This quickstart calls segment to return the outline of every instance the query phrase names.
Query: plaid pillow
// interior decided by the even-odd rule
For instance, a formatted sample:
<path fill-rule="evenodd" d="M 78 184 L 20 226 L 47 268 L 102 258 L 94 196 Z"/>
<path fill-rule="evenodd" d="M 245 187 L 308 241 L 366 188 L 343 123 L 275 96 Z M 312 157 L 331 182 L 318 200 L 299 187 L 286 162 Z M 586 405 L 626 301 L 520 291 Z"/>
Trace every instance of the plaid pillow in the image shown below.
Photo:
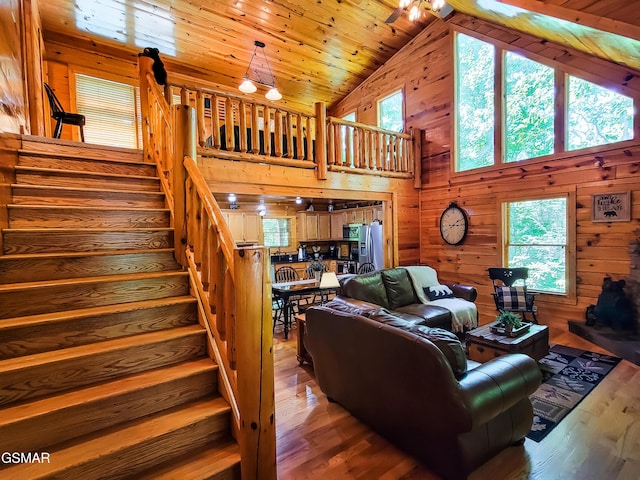
<path fill-rule="evenodd" d="M 498 303 L 506 310 L 526 310 L 526 287 L 522 286 L 518 287 L 495 287 Z"/>

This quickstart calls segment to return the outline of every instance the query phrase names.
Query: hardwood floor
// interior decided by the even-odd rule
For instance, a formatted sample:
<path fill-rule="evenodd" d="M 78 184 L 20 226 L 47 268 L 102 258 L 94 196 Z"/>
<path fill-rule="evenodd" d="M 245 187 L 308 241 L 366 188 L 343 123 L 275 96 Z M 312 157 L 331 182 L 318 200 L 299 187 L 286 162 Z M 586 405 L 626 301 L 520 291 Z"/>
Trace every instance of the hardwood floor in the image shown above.
<path fill-rule="evenodd" d="M 371 480 L 420 479 L 428 480 L 440 478 L 354 418 L 337 404 L 330 404 L 315 382 L 312 368 L 307 365 L 300 367 L 296 359 L 296 338 L 294 330 L 287 341 L 279 331 L 275 336 L 275 366 L 278 476 L 280 480 L 321 479 L 354 479 Z M 623 360 L 541 443 L 527 439 L 523 447 L 510 447 L 471 474 L 469 480 L 514 480 L 519 479 L 556 480 L 637 480 L 640 476 L 640 367 Z M 551 331 L 551 342 L 603 353 L 609 353 L 571 333 Z"/>

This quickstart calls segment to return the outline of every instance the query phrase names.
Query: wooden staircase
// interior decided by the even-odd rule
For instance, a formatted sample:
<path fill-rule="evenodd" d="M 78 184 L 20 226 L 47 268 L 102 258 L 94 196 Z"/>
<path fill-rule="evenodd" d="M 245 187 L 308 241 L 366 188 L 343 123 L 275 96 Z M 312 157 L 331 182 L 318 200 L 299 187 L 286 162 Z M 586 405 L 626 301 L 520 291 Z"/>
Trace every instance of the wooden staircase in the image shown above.
<path fill-rule="evenodd" d="M 0 462 L 0 478 L 23 479 L 55 478 L 74 479 L 128 478 L 169 479 L 240 479 L 239 448 L 230 433 L 230 407 L 217 391 L 218 366 L 209 358 L 206 331 L 199 323 L 196 299 L 189 294 L 189 273 L 182 271 L 173 256 L 173 234 L 155 166 L 142 163 L 142 154 L 136 151 L 50 142 L 25 141 L 15 170 L 16 184 L 12 185 L 12 204 L 8 206 L 9 228 L 2 230 L 3 250 L 0 260 L 0 452 L 47 453 L 48 462 L 20 463 Z"/>

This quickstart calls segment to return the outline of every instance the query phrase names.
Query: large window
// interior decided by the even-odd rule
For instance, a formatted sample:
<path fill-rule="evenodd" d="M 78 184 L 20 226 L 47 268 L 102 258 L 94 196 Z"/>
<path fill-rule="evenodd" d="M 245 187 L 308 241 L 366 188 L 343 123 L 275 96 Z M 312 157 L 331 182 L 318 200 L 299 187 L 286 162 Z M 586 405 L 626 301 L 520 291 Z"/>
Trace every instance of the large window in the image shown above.
<path fill-rule="evenodd" d="M 509 267 L 529 267 L 528 285 L 533 289 L 538 291 L 561 294 L 567 294 L 569 263 L 567 244 L 569 236 L 568 227 L 568 197 L 564 195 L 559 197 L 505 202 L 504 207 L 506 226 L 504 244 L 505 263 Z"/>
<path fill-rule="evenodd" d="M 264 245 L 267 247 L 287 247 L 291 245 L 291 236 L 290 219 L 286 218 L 263 218 L 263 225 Z"/>
<path fill-rule="evenodd" d="M 505 76 L 506 111 L 505 116 L 505 161 L 510 162 L 547 155 L 554 152 L 554 69 L 510 52 L 506 52 L 504 60 Z"/>
<path fill-rule="evenodd" d="M 137 89 L 133 86 L 76 73 L 76 106 L 78 112 L 86 117 L 86 124 L 84 128 L 85 139 L 88 143 L 129 148 L 142 148 Z"/>
<path fill-rule="evenodd" d="M 497 162 L 513 162 L 558 153 L 556 149 L 572 150 L 608 144 L 633 139 L 634 102 L 632 98 L 558 70 L 546 65 L 461 33 L 455 35 L 455 81 L 455 171 L 464 171 L 493 165 Z M 557 97 L 566 91 L 566 97 Z M 495 79 L 498 71 L 502 78 Z"/>
<path fill-rule="evenodd" d="M 567 146 L 568 150 L 572 150 L 621 141 L 633 138 L 633 99 L 573 76 L 568 76 L 568 117 Z"/>
<path fill-rule="evenodd" d="M 403 109 L 403 95 L 401 89 L 383 98 L 378 101 L 378 126 L 386 130 L 398 132 L 402 131 L 404 126 Z"/>
<path fill-rule="evenodd" d="M 463 171 L 492 165 L 494 161 L 494 117 L 495 113 L 493 72 L 495 67 L 495 46 L 463 34 L 456 35 L 457 51 L 456 73 L 457 81 L 456 99 L 457 103 L 457 171 Z"/>

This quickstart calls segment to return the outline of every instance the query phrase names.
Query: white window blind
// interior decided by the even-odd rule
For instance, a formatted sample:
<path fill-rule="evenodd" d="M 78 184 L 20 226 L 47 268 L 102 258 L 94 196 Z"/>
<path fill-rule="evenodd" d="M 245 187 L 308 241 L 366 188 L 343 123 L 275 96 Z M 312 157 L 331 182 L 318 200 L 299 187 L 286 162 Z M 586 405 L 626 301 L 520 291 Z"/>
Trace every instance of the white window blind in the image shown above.
<path fill-rule="evenodd" d="M 139 96 L 138 89 L 134 86 L 76 73 L 76 111 L 86 117 L 86 124 L 84 128 L 86 142 L 103 145 L 132 148 L 142 148 L 141 131 L 139 117 Z"/>

